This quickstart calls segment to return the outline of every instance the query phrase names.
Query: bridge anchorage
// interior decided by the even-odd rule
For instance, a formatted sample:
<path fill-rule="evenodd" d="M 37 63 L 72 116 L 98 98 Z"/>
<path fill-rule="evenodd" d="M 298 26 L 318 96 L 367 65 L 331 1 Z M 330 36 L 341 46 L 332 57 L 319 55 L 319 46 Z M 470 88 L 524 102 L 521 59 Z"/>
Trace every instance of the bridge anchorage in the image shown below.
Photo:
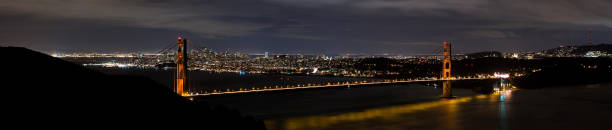
<path fill-rule="evenodd" d="M 441 79 L 443 83 L 443 92 L 441 96 L 439 97 L 444 98 L 456 98 L 456 97 L 452 95 L 451 80 L 453 80 L 451 76 L 451 44 L 444 41 L 443 46 L 443 60 L 442 58 L 443 63 L 442 66 Z"/>

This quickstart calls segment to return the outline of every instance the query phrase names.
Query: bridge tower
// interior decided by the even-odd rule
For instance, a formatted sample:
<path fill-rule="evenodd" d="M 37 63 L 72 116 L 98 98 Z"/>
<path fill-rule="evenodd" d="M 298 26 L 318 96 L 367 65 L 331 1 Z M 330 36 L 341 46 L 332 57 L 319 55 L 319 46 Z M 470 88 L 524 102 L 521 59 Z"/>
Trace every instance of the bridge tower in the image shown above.
<path fill-rule="evenodd" d="M 451 77 L 451 44 L 444 41 L 443 46 L 443 66 L 441 78 L 444 79 L 450 79 Z"/>
<path fill-rule="evenodd" d="M 453 94 L 452 96 L 451 81 L 452 80 L 451 73 L 451 44 L 444 41 L 443 46 L 443 60 L 441 77 L 443 84 L 443 94 L 440 96 L 443 98 L 454 98 Z"/>
<path fill-rule="evenodd" d="M 177 44 L 178 44 L 176 58 L 176 71 L 175 88 L 174 88 L 176 93 L 182 96 L 185 95 L 184 91 L 183 91 L 187 84 L 186 85 L 187 75 L 187 48 L 186 43 L 187 45 L 187 40 L 182 37 L 179 34 Z"/>

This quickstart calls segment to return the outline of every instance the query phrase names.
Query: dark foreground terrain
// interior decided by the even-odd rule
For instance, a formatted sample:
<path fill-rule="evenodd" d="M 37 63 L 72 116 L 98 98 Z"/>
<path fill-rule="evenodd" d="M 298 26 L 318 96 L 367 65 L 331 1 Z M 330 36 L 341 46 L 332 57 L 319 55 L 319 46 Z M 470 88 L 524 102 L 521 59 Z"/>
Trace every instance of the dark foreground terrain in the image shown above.
<path fill-rule="evenodd" d="M 2 94 L 3 124 L 16 126 L 18 128 L 31 127 L 88 128 L 98 128 L 102 127 L 119 128 L 152 128 L 194 129 L 265 129 L 263 122 L 241 114 L 238 111 L 221 106 L 209 106 L 206 102 L 196 103 L 191 101 L 176 94 L 170 89 L 147 78 L 135 76 L 111 76 L 94 71 L 75 64 L 40 53 L 23 48 L 13 47 L 0 47 L 0 56 L 2 72 Z"/>

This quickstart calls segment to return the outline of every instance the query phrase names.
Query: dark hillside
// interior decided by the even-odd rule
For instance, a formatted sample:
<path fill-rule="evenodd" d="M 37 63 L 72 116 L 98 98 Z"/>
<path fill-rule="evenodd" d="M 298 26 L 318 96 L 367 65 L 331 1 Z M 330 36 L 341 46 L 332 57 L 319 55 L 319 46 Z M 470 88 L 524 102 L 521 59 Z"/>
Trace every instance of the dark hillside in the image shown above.
<path fill-rule="evenodd" d="M 250 117 L 245 117 L 238 112 L 221 106 L 211 107 L 202 103 L 195 103 L 172 92 L 170 88 L 159 84 L 147 78 L 131 76 L 109 76 L 66 61 L 24 48 L 12 47 L 0 47 L 0 56 L 2 72 L 2 95 L 5 96 L 2 106 L 5 113 L 3 117 L 10 122 L 30 124 L 25 127 L 37 126 L 76 127 L 75 125 L 80 125 L 114 127 L 126 126 L 138 127 L 145 123 L 149 126 L 173 126 L 178 129 L 189 128 L 212 129 L 265 129 L 265 124 Z"/>

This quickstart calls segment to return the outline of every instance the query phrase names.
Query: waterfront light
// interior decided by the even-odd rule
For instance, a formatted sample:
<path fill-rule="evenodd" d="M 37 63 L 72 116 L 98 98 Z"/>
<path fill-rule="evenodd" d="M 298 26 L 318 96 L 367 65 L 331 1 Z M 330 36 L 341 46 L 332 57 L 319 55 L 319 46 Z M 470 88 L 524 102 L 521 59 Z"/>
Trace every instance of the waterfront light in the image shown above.
<path fill-rule="evenodd" d="M 494 77 L 497 78 L 509 78 L 510 77 L 509 74 L 505 73 L 494 73 Z"/>

